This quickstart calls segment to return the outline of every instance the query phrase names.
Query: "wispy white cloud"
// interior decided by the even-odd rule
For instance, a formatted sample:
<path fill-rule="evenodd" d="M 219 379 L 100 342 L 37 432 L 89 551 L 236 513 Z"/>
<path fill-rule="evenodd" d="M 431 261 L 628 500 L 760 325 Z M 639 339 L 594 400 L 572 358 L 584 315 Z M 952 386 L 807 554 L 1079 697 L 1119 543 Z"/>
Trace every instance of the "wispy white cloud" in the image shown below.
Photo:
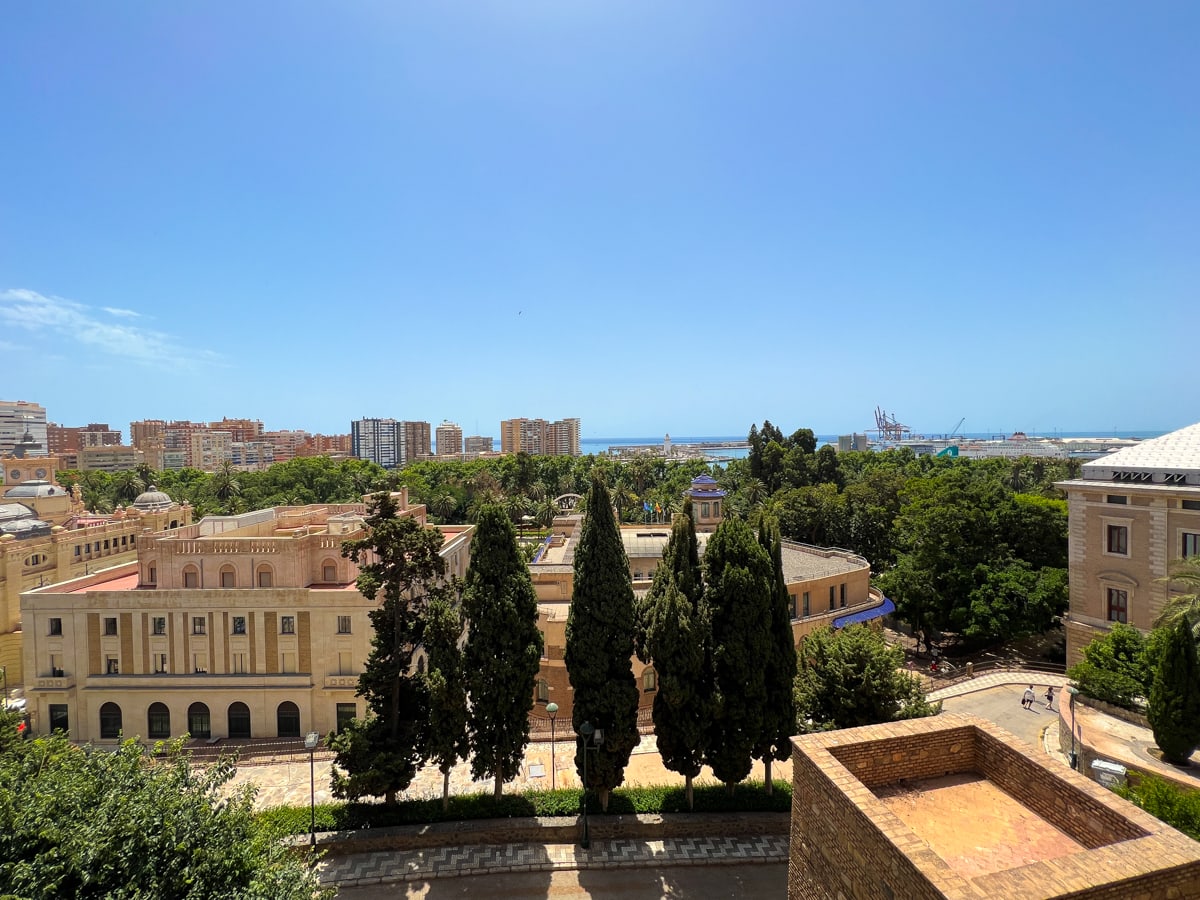
<path fill-rule="evenodd" d="M 99 315 L 94 308 L 63 298 L 43 295 L 27 289 L 0 289 L 0 326 L 10 330 L 19 329 L 65 341 L 72 341 L 108 355 L 149 365 L 167 363 L 180 367 L 193 368 L 202 363 L 216 363 L 221 358 L 215 352 L 185 347 L 172 335 L 123 322 L 113 322 Z M 105 307 L 101 311 L 122 319 L 141 317 L 137 312 Z"/>

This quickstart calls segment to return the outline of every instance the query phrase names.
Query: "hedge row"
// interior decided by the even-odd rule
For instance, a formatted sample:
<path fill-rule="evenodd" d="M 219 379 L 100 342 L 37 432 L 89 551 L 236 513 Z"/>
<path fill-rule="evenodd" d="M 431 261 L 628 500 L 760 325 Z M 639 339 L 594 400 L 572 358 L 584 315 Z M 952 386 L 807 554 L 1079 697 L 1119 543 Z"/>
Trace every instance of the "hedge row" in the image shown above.
<path fill-rule="evenodd" d="M 328 803 L 315 806 L 317 831 L 352 830 L 479 819 L 569 816 L 578 815 L 582 809 L 579 789 L 550 790 L 533 790 L 503 795 L 498 801 L 489 793 L 454 795 L 450 797 L 448 809 L 443 810 L 441 798 L 407 800 L 390 807 L 380 803 Z M 704 785 L 694 787 L 694 811 L 707 813 L 724 812 L 786 812 L 791 810 L 791 784 L 776 779 L 773 794 L 768 796 L 761 782 L 749 781 L 739 784 L 731 796 L 724 785 Z M 618 787 L 610 797 L 608 814 L 654 814 L 687 812 L 686 794 L 683 786 Z M 305 805 L 272 808 L 259 813 L 260 820 L 283 834 L 307 834 L 310 826 L 310 807 Z M 589 814 L 602 814 L 596 794 L 589 796 Z"/>
<path fill-rule="evenodd" d="M 1200 791 L 1183 789 L 1166 780 L 1146 775 L 1136 783 L 1116 788 L 1117 793 L 1152 815 L 1200 842 Z"/>

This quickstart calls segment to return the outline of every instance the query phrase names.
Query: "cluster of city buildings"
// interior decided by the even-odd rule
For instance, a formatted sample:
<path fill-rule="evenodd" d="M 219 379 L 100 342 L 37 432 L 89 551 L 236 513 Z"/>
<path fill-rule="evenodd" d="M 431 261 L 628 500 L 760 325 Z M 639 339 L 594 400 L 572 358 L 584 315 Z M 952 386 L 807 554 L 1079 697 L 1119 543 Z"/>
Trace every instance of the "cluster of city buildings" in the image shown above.
<path fill-rule="evenodd" d="M 0 456 L 52 456 L 58 469 L 116 472 L 144 465 L 155 471 L 190 468 L 211 472 L 227 464 L 240 471 L 261 471 L 275 463 L 309 455 L 370 460 L 390 470 L 421 459 L 472 459 L 496 453 L 493 436 L 466 435 L 458 424 L 445 420 L 433 430 L 429 422 L 376 418 L 352 420 L 350 433 L 337 435 L 316 434 L 301 430 L 265 430 L 262 420 L 226 417 L 210 422 L 152 419 L 130 422 L 129 442 L 124 444 L 122 431 L 103 422 L 71 427 L 48 421 L 45 407 L 34 402 L 0 400 Z M 522 418 L 501 421 L 501 454 L 524 452 L 536 455 L 580 455 L 579 418 L 552 421 Z"/>

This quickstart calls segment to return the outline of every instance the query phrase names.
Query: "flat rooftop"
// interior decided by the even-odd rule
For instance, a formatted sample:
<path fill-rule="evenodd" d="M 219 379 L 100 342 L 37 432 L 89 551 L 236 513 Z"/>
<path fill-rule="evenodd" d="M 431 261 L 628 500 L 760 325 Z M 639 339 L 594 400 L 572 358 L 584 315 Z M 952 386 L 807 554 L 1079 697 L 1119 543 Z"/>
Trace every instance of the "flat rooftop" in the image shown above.
<path fill-rule="evenodd" d="M 931 718 L 793 737 L 792 896 L 855 896 L 981 898 L 1133 897 L 1152 887 L 1164 892 L 1144 896 L 1200 897 L 1200 844 L 994 725 L 970 716 L 943 714 Z"/>

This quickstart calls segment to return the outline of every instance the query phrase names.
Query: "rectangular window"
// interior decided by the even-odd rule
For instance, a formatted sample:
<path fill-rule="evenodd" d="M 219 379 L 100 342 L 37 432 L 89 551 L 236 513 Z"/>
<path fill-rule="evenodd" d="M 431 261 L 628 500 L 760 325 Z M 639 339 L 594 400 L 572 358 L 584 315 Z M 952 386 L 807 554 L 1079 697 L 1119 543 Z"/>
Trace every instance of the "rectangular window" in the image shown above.
<path fill-rule="evenodd" d="M 846 606 L 846 583 L 840 584 L 839 600 L 839 604 L 842 609 Z"/>
<path fill-rule="evenodd" d="M 62 658 L 60 654 L 50 654 L 50 677 L 60 678 L 65 676 L 62 667 Z"/>
<path fill-rule="evenodd" d="M 1119 555 L 1128 555 L 1128 527 L 1117 525 L 1107 525 L 1107 549 L 1108 553 Z"/>
<path fill-rule="evenodd" d="M 335 583 L 337 580 L 337 570 L 335 565 L 325 565 L 323 568 L 322 580 L 326 583 Z"/>
<path fill-rule="evenodd" d="M 836 599 L 835 586 L 831 585 L 829 588 L 829 610 L 834 610 L 836 607 Z"/>
<path fill-rule="evenodd" d="M 206 618 L 201 616 L 197 616 L 192 618 L 192 635 L 204 635 L 206 632 Z"/>
<path fill-rule="evenodd" d="M 49 618 L 49 635 L 53 636 L 62 635 L 62 618 Z"/>
<path fill-rule="evenodd" d="M 1200 554 L 1200 534 L 1186 532 L 1182 534 L 1181 558 L 1188 558 Z"/>
<path fill-rule="evenodd" d="M 1106 495 L 1106 502 L 1110 504 L 1127 505 L 1128 501 L 1128 497 L 1123 495 Z"/>
<path fill-rule="evenodd" d="M 336 703 L 336 726 L 339 733 L 345 728 L 356 718 L 357 712 L 357 708 L 355 703 Z"/>
<path fill-rule="evenodd" d="M 790 617 L 793 619 L 797 618 L 798 614 L 798 599 L 796 594 L 789 594 L 790 610 Z"/>
<path fill-rule="evenodd" d="M 270 570 L 259 570 L 258 577 L 258 587 L 272 587 L 272 574 Z"/>
<path fill-rule="evenodd" d="M 1187 510 L 1200 511 L 1200 500 L 1181 500 L 1181 508 Z"/>
<path fill-rule="evenodd" d="M 281 672 L 289 674 L 296 673 L 296 656 L 294 653 L 286 652 L 282 654 L 282 659 Z"/>
<path fill-rule="evenodd" d="M 48 709 L 48 723 L 51 732 L 60 731 L 65 733 L 69 731 L 68 705 L 64 704 L 49 704 Z"/>
<path fill-rule="evenodd" d="M 337 618 L 337 633 L 342 634 L 351 634 L 351 617 L 348 615 L 339 615 Z"/>
<path fill-rule="evenodd" d="M 184 588 L 194 588 L 198 587 L 198 574 L 195 570 L 184 571 Z"/>
<path fill-rule="evenodd" d="M 152 620 L 152 631 L 153 635 L 161 636 L 166 634 L 166 617 L 154 617 Z"/>
<path fill-rule="evenodd" d="M 810 592 L 806 591 L 802 593 L 802 614 L 804 618 L 810 615 Z"/>
<path fill-rule="evenodd" d="M 244 616 L 234 616 L 232 620 L 232 633 L 235 635 L 244 635 L 246 632 L 246 620 Z"/>
<path fill-rule="evenodd" d="M 104 634 L 107 636 L 115 636 L 117 633 L 117 619 L 114 617 L 106 617 L 104 620 Z"/>
<path fill-rule="evenodd" d="M 1107 621 L 1127 623 L 1128 603 L 1127 591 L 1108 587 L 1107 592 Z"/>
<path fill-rule="evenodd" d="M 702 506 L 701 513 L 701 518 L 706 519 L 710 517 L 710 505 L 708 502 L 704 502 L 700 505 Z"/>
<path fill-rule="evenodd" d="M 221 571 L 220 576 L 221 588 L 231 588 L 235 587 L 235 573 L 232 571 Z"/>
<path fill-rule="evenodd" d="M 295 616 L 280 616 L 280 634 L 295 634 Z"/>
<path fill-rule="evenodd" d="M 193 654 L 193 667 L 195 673 L 202 674 L 207 673 L 208 669 L 208 662 L 206 654 Z"/>
<path fill-rule="evenodd" d="M 352 662 L 352 654 L 349 652 L 342 651 L 338 653 L 338 675 L 350 675 L 354 674 Z"/>
<path fill-rule="evenodd" d="M 115 675 L 119 674 L 119 666 L 118 657 L 110 655 L 106 656 L 106 663 L 105 670 L 107 675 Z"/>
<path fill-rule="evenodd" d="M 154 654 L 154 674 L 164 674 L 168 672 L 167 654 L 160 653 L 158 654 Z"/>
<path fill-rule="evenodd" d="M 75 545 L 74 550 L 74 556 L 79 557 L 81 554 L 81 545 Z"/>
<path fill-rule="evenodd" d="M 247 655 L 244 653 L 234 653 L 231 658 L 232 670 L 234 674 L 246 674 L 247 670 L 247 665 L 246 661 Z"/>
<path fill-rule="evenodd" d="M 156 567 L 152 565 L 148 569 L 148 584 L 156 584 L 157 580 L 157 572 Z"/>

